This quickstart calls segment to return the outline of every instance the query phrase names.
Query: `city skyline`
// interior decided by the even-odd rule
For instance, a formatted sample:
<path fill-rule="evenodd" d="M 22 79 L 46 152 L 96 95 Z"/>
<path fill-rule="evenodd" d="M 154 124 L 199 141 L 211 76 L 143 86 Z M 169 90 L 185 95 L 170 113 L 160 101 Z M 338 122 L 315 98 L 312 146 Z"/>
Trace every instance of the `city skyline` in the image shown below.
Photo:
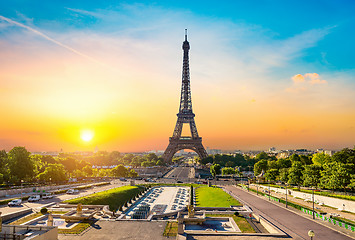
<path fill-rule="evenodd" d="M 274 146 L 279 149 L 320 148 L 335 150 L 355 146 L 355 73 L 353 65 L 355 54 L 353 27 L 355 23 L 353 15 L 355 4 L 349 1 L 324 1 L 321 6 L 316 2 L 258 1 L 258 4 L 239 1 L 205 2 L 196 1 L 192 3 L 184 1 L 176 3 L 138 1 L 132 4 L 124 2 L 106 1 L 99 3 L 95 1 L 54 1 L 41 3 L 32 1 L 0 2 L 0 106 L 2 110 L 0 121 L 0 149 L 8 150 L 15 146 L 24 146 L 31 151 L 59 151 L 93 150 L 97 146 L 103 150 L 129 152 L 165 149 L 174 127 L 178 110 L 181 84 L 182 56 L 181 44 L 184 38 L 184 28 L 189 29 L 192 104 L 199 132 L 203 139 L 204 146 L 217 149 L 261 150 Z"/>

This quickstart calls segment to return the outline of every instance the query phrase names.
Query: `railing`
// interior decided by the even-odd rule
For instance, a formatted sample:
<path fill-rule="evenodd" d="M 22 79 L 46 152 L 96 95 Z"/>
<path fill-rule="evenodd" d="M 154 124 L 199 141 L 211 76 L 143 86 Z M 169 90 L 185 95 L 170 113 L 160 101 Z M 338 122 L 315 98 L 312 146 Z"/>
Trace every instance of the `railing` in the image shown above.
<path fill-rule="evenodd" d="M 326 221 L 340 227 L 342 227 L 346 229 L 351 230 L 353 232 L 355 232 L 355 226 L 353 225 L 334 218 L 325 216 L 321 214 L 315 212 L 314 215 L 319 218 L 323 220 L 324 221 Z M 312 215 L 313 213 L 313 212 L 307 209 L 302 208 L 302 211 L 307 214 Z"/>
<path fill-rule="evenodd" d="M 4 233 L 0 233 L 0 239 L 3 240 L 21 240 L 21 236 L 16 234 Z"/>

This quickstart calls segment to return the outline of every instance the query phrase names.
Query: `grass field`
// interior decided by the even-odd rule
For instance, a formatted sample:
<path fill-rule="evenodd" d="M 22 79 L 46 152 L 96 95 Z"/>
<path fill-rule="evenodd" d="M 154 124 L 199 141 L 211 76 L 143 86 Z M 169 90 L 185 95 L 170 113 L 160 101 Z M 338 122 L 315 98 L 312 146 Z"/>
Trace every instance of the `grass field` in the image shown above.
<path fill-rule="evenodd" d="M 95 221 L 93 220 L 84 220 L 86 221 L 79 222 L 77 225 L 70 229 L 58 229 L 58 234 L 79 234 L 81 233 L 88 228 L 95 225 Z"/>
<path fill-rule="evenodd" d="M 195 193 L 196 199 L 196 206 L 199 207 L 229 207 L 232 205 L 241 205 L 240 202 L 235 199 L 221 189 L 216 187 L 200 187 L 195 190 L 196 194 Z"/>
<path fill-rule="evenodd" d="M 109 207 L 111 211 L 116 210 L 126 202 L 128 201 L 141 191 L 142 187 L 136 186 L 125 186 L 117 188 L 116 188 L 101 192 L 100 192 L 83 197 L 70 200 L 64 201 L 65 203 L 74 204 L 82 203 L 84 205 L 109 205 Z"/>
<path fill-rule="evenodd" d="M 174 221 L 175 222 L 167 222 L 163 235 L 164 236 L 168 236 L 166 237 L 172 236 L 176 236 L 178 231 L 178 223 Z"/>

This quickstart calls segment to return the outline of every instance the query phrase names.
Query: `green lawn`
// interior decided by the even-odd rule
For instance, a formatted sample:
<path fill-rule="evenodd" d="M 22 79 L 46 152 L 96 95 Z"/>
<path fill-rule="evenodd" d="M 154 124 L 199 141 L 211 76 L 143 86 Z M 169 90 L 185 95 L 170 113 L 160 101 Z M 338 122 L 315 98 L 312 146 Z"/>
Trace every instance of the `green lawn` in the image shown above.
<path fill-rule="evenodd" d="M 174 221 L 175 222 L 167 222 L 163 235 L 164 236 L 168 236 L 166 237 L 172 236 L 176 236 L 178 232 L 178 223 Z"/>
<path fill-rule="evenodd" d="M 82 203 L 84 205 L 109 205 L 111 211 L 116 210 L 126 202 L 130 200 L 130 199 L 141 191 L 142 187 L 136 186 L 125 186 L 117 188 L 116 188 L 101 192 L 100 192 L 83 197 L 70 200 L 64 201 L 65 203 L 74 204 Z"/>
<path fill-rule="evenodd" d="M 221 189 L 216 187 L 200 187 L 196 189 L 195 188 L 196 194 L 196 206 L 199 207 L 229 207 L 232 205 L 241 205 L 239 201 L 236 200 L 228 194 Z"/>

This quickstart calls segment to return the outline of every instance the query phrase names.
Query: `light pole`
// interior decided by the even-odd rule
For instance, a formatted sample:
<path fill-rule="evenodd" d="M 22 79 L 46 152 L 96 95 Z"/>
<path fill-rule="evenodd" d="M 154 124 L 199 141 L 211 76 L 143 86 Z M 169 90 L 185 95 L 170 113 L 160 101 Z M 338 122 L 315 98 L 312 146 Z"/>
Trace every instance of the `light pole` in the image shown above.
<path fill-rule="evenodd" d="M 286 209 L 288 207 L 287 196 L 288 193 L 287 188 L 287 183 L 285 184 L 286 190 Z"/>
<path fill-rule="evenodd" d="M 314 205 L 314 188 L 312 188 L 312 204 L 313 208 L 312 206 L 313 212 L 312 211 L 313 219 L 315 219 Z"/>
<path fill-rule="evenodd" d="M 270 180 L 268 183 L 269 192 L 268 190 L 269 198 L 269 202 L 270 200 L 270 196 L 271 198 L 270 193 Z"/>
<path fill-rule="evenodd" d="M 311 240 L 313 240 L 313 238 L 315 235 L 314 231 L 313 230 L 309 230 L 308 232 L 308 236 L 309 236 Z"/>
<path fill-rule="evenodd" d="M 21 180 L 21 197 L 22 199 L 23 191 L 23 184 L 24 180 Z"/>
<path fill-rule="evenodd" d="M 258 196 L 258 191 L 259 183 L 259 179 L 257 182 L 257 194 Z"/>

